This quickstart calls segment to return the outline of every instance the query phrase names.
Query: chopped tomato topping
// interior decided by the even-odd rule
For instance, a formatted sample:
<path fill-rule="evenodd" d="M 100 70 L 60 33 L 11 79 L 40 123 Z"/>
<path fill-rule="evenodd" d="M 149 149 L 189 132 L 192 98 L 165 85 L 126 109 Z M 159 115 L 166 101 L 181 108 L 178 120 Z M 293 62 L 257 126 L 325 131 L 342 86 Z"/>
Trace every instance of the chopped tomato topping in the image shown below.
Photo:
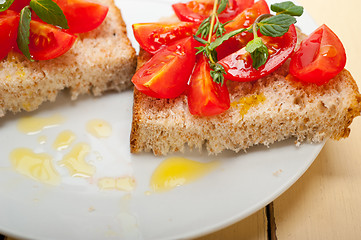
<path fill-rule="evenodd" d="M 225 68 L 227 75 L 226 74 L 227 79 L 231 80 L 244 82 L 245 81 L 252 81 L 258 79 L 267 75 L 271 73 L 277 69 L 290 57 L 293 52 L 297 42 L 297 36 L 296 31 L 294 25 L 291 25 L 287 33 L 280 37 L 275 37 L 261 36 L 262 40 L 267 47 L 269 51 L 269 57 L 267 61 L 264 65 L 260 67 L 256 70 L 252 65 L 253 61 L 250 55 L 245 49 L 245 47 L 239 50 L 220 60 L 219 63 Z"/>
<path fill-rule="evenodd" d="M 210 74 L 211 69 L 208 62 L 208 59 L 203 56 L 202 55 L 196 65 L 195 69 L 191 77 L 190 84 L 188 91 L 188 102 L 189 110 L 192 115 L 204 116 L 208 116 L 217 115 L 226 111 L 230 106 L 230 102 L 229 93 L 227 87 L 225 83 L 222 85 L 214 82 Z"/>
<path fill-rule="evenodd" d="M 173 4 L 172 6 L 177 16 L 181 21 L 192 22 L 202 22 L 205 18 L 209 17 L 212 11 L 214 1 L 212 0 L 204 1 L 191 1 L 187 3 L 181 3 Z M 227 8 L 223 12 L 218 15 L 218 17 L 221 22 L 225 22 L 230 20 L 234 18 L 234 17 L 245 9 L 252 6 L 255 0 L 230 0 Z"/>
<path fill-rule="evenodd" d="M 31 56 L 36 60 L 47 60 L 55 58 L 60 56 L 67 52 L 73 45 L 77 37 L 73 34 L 67 33 L 56 27 L 52 25 L 42 22 L 34 20 L 31 20 L 30 25 L 30 31 L 29 48 Z"/>
<path fill-rule="evenodd" d="M 345 67 L 346 61 L 346 57 L 345 50 L 341 42 L 335 33 L 325 25 L 323 25 L 315 30 L 309 37 L 302 41 L 300 47 L 291 58 L 290 69 L 290 73 L 299 80 L 310 83 L 315 83 L 319 85 L 326 83 L 335 76 Z"/>
<path fill-rule="evenodd" d="M 157 98 L 174 98 L 182 94 L 187 87 L 188 81 L 194 67 L 195 61 L 195 55 L 196 51 L 195 47 L 197 43 L 192 36 L 179 41 L 160 51 L 155 55 L 136 72 L 132 79 L 132 81 L 138 90 L 150 96 Z"/>
<path fill-rule="evenodd" d="M 133 32 L 136 39 L 142 48 L 150 53 L 154 54 L 164 47 L 168 46 L 178 40 L 184 38 L 189 37 L 196 33 L 199 24 L 195 23 L 185 22 L 178 22 L 176 23 L 141 23 L 133 25 Z"/>
<path fill-rule="evenodd" d="M 1 45 L 0 52 L 0 60 L 7 56 L 10 51 L 16 44 L 17 32 L 19 21 L 19 14 L 11 10 L 7 10 L 3 12 L 0 12 L 0 41 Z"/>

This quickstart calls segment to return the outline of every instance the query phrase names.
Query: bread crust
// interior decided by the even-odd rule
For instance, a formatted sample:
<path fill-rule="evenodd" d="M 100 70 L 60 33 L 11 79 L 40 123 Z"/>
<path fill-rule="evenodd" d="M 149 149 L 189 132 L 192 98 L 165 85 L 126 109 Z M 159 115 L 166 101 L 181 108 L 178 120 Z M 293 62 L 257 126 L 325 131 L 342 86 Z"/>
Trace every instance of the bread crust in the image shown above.
<path fill-rule="evenodd" d="M 69 89 L 71 94 L 71 99 L 74 100 L 81 94 L 92 94 L 99 97 L 104 91 L 113 90 L 120 91 L 129 88 L 131 85 L 130 79 L 134 73 L 136 65 L 136 54 L 126 34 L 126 27 L 120 11 L 116 6 L 113 0 L 96 0 L 100 3 L 109 6 L 109 11 L 103 23 L 95 30 L 85 33 L 79 34 L 76 42 L 72 48 L 65 54 L 57 58 L 45 61 L 40 61 L 30 62 L 22 55 L 16 52 L 10 52 L 6 58 L 0 61 L 0 116 L 4 116 L 6 112 L 10 111 L 15 113 L 23 110 L 28 111 L 32 111 L 38 108 L 44 101 L 55 101 L 57 94 L 64 89 Z"/>
<path fill-rule="evenodd" d="M 152 151 L 156 155 L 165 155 L 172 152 L 184 151 L 186 146 L 201 150 L 204 145 L 210 154 L 216 154 L 228 149 L 235 151 L 245 150 L 251 146 L 261 144 L 267 145 L 292 137 L 296 139 L 295 143 L 299 144 L 304 141 L 316 143 L 321 142 L 328 138 L 337 140 L 347 137 L 350 133 L 349 126 L 355 117 L 360 115 L 361 109 L 361 97 L 356 82 L 348 71 L 344 69 L 327 84 L 320 86 L 312 84 L 306 84 L 296 81 L 288 74 L 289 62 L 286 62 L 282 67 L 268 76 L 259 80 L 245 83 L 228 81 L 231 103 L 230 109 L 222 114 L 210 117 L 198 117 L 190 114 L 187 105 L 187 98 L 184 94 L 175 99 L 160 99 L 152 98 L 134 89 L 134 100 L 132 129 L 130 141 L 131 152 L 135 153 Z M 138 69 L 152 56 L 141 49 L 138 59 Z"/>

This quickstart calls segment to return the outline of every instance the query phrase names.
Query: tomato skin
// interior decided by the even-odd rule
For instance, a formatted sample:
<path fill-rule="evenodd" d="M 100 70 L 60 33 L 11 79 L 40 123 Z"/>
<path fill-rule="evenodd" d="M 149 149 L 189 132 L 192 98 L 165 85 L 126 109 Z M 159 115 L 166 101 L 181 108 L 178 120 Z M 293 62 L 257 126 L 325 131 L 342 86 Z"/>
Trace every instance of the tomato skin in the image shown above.
<path fill-rule="evenodd" d="M 73 34 L 67 33 L 58 28 L 46 23 L 40 21 L 34 20 L 30 20 L 30 30 L 29 47 L 30 53 L 33 59 L 38 60 L 47 60 L 55 58 L 60 56 L 67 52 L 71 48 L 75 42 L 77 37 Z"/>
<path fill-rule="evenodd" d="M 190 84 L 187 93 L 189 110 L 192 115 L 203 116 L 211 116 L 220 114 L 228 110 L 230 106 L 230 101 L 229 94 L 225 81 L 222 86 L 219 84 L 214 82 L 210 74 L 210 67 L 208 61 L 203 55 L 197 62 L 196 66 L 190 80 Z"/>
<path fill-rule="evenodd" d="M 244 10 L 233 19 L 232 22 L 228 23 L 225 27 L 226 31 L 228 32 L 241 28 L 247 28 L 252 25 L 257 18 L 258 17 L 263 14 L 269 14 L 270 12 L 269 7 L 265 0 L 259 0 L 250 7 L 249 7 Z"/>
<path fill-rule="evenodd" d="M 30 1 L 31 0 L 14 0 L 14 2 L 12 4 L 9 8 L 9 10 L 14 10 L 12 11 L 20 12 L 24 7 L 29 5 Z"/>
<path fill-rule="evenodd" d="M 199 24 L 195 23 L 187 22 L 181 22 L 177 23 L 171 23 L 167 24 L 163 23 L 143 23 L 133 24 L 133 29 L 134 35 L 137 41 L 143 49 L 152 54 L 154 54 L 166 46 L 168 46 L 178 40 L 191 36 L 196 33 Z"/>
<path fill-rule="evenodd" d="M 196 51 L 195 46 L 199 45 L 191 36 L 178 41 L 175 43 L 163 49 L 156 54 L 137 71 L 133 77 L 132 81 L 138 90 L 152 97 L 159 98 L 175 98 L 182 94 L 187 87 L 188 81 L 194 67 L 196 57 L 195 56 Z"/>
<path fill-rule="evenodd" d="M 99 26 L 104 20 L 106 16 L 109 9 L 108 7 L 103 5 L 91 2 L 84 0 L 54 0 L 59 6 L 62 10 L 67 19 L 69 28 L 67 31 L 74 33 L 82 33 L 87 32 L 93 30 Z"/>
<path fill-rule="evenodd" d="M 177 16 L 181 21 L 192 22 L 201 22 L 211 14 L 213 7 L 213 1 L 206 0 L 204 1 L 191 1 L 187 3 L 177 3 L 172 5 L 174 11 Z M 255 0 L 230 0 L 229 5 L 222 13 L 217 16 L 221 22 L 225 22 L 230 20 L 234 18 L 234 17 L 245 9 L 252 6 Z"/>
<path fill-rule="evenodd" d="M 108 7 L 103 5 L 91 2 L 84 0 L 54 0 L 55 4 L 56 2 L 62 10 L 67 19 L 69 28 L 67 31 L 74 33 L 82 33 L 90 31 L 98 27 L 104 20 L 106 16 L 108 11 Z M 15 0 L 9 9 L 19 12 L 26 6 L 30 4 L 30 0 Z"/>
<path fill-rule="evenodd" d="M 172 7 L 179 20 L 187 22 L 200 22 L 207 17 L 207 13 L 211 11 L 212 7 L 212 3 L 199 3 L 196 1 L 191 1 L 187 3 L 177 3 L 172 5 Z"/>
<path fill-rule="evenodd" d="M 1 60 L 6 57 L 12 48 L 16 45 L 17 32 L 20 16 L 19 18 L 19 14 L 11 10 L 7 10 L 3 12 L 0 12 L 0 41 L 1 45 L 0 52 L 0 60 Z"/>
<path fill-rule="evenodd" d="M 245 47 L 230 55 L 229 55 L 218 62 L 224 67 L 227 74 L 226 78 L 230 80 L 243 82 L 252 81 L 258 79 L 267 75 L 271 73 L 280 67 L 290 56 L 293 52 L 297 42 L 297 36 L 296 31 L 294 25 L 291 25 L 288 32 L 282 36 L 274 38 L 265 36 L 261 36 L 263 41 L 269 50 L 269 58 L 266 63 L 257 70 L 253 68 L 252 64 L 252 60 L 250 55 L 245 49 Z"/>
<path fill-rule="evenodd" d="M 246 9 L 239 14 L 229 23 L 225 26 L 226 32 L 230 32 L 236 30 L 240 28 L 247 28 L 252 25 L 259 16 L 263 14 L 269 14 L 270 12 L 268 5 L 265 0 L 259 0 L 250 7 Z M 239 34 L 226 41 L 220 46 L 217 49 L 218 59 L 221 59 L 238 50 L 246 46 L 249 41 L 253 39 L 253 34 L 247 31 Z"/>
<path fill-rule="evenodd" d="M 332 30 L 325 25 L 324 24 L 312 33 L 306 39 L 301 42 L 300 47 L 291 58 L 290 67 L 290 74 L 302 81 L 309 83 L 314 83 L 318 85 L 324 84 L 334 77 L 345 67 L 346 61 L 346 55 L 345 50 L 340 40 Z"/>

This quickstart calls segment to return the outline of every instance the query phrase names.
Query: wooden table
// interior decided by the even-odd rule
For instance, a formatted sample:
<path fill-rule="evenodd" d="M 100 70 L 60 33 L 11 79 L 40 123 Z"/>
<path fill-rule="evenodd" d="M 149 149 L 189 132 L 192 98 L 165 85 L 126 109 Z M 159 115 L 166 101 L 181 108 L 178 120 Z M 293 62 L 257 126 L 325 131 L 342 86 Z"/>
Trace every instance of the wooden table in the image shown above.
<path fill-rule="evenodd" d="M 229 240 L 243 239 L 252 240 L 275 239 L 282 240 L 303 239 L 361 239 L 361 118 L 357 118 L 352 124 L 350 137 L 340 141 L 328 141 L 318 157 L 305 174 L 287 191 L 268 206 L 245 219 L 224 229 L 197 239 L 198 240 L 216 240 L 220 239 Z M 347 51 L 348 60 L 346 68 L 350 70 L 357 83 L 361 88 L 361 26 L 359 22 L 361 15 L 361 0 L 297 0 L 313 17 L 318 24 L 326 23 L 341 39 Z"/>
<path fill-rule="evenodd" d="M 249 240 L 276 239 L 280 240 L 305 239 L 361 239 L 361 116 L 352 123 L 350 137 L 340 141 L 328 141 L 322 151 L 306 173 L 287 191 L 274 201 L 270 206 L 227 228 L 197 239 L 198 240 L 210 240 L 223 239 L 232 240 L 245 239 Z M 361 0 L 297 0 L 307 10 L 319 25 L 326 23 L 341 39 L 346 49 L 348 60 L 346 67 L 350 71 L 361 88 L 361 27 L 360 23 L 361 11 Z M 269 209 L 270 217 L 266 214 Z"/>

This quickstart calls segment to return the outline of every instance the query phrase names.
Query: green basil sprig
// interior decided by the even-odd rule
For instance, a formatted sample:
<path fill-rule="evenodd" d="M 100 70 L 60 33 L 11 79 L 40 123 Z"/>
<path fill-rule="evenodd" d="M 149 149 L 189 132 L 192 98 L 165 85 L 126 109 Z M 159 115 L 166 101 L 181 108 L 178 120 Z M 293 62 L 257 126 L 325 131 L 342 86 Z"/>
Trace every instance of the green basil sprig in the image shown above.
<path fill-rule="evenodd" d="M 288 32 L 290 26 L 295 23 L 297 22 L 295 18 L 295 17 L 285 14 L 281 14 L 279 15 L 271 16 L 271 17 L 261 20 L 257 25 L 262 35 L 274 37 L 278 37 L 282 36 L 286 33 Z"/>
<path fill-rule="evenodd" d="M 64 29 L 69 29 L 68 25 L 67 20 L 63 12 L 59 6 L 54 2 L 51 0 L 31 0 L 30 3 L 30 8 L 45 22 L 53 25 L 58 26 Z"/>
<path fill-rule="evenodd" d="M 265 64 L 269 56 L 268 50 L 267 46 L 263 43 L 261 38 L 260 37 L 256 37 L 246 45 L 246 49 L 245 50 L 251 54 L 251 57 L 253 61 L 252 65 L 256 70 L 260 67 Z"/>
<path fill-rule="evenodd" d="M 17 40 L 17 44 L 22 53 L 30 60 L 33 61 L 30 54 L 29 49 L 29 43 L 30 31 L 31 11 L 28 5 L 21 10 L 20 15 L 20 19 L 18 31 Z"/>
<path fill-rule="evenodd" d="M 290 1 L 286 1 L 286 2 L 272 4 L 271 7 L 271 9 L 272 11 L 277 13 L 278 14 L 285 14 L 293 16 L 300 16 L 303 14 L 303 10 L 304 10 L 302 6 L 298 6 L 294 4 L 294 3 Z"/>
<path fill-rule="evenodd" d="M 20 13 L 20 20 L 18 29 L 17 44 L 22 53 L 30 60 L 33 61 L 29 49 L 30 26 L 31 16 L 31 8 L 40 19 L 49 24 L 60 27 L 64 29 L 69 29 L 68 25 L 67 20 L 63 12 L 59 6 L 55 2 L 51 0 L 31 0 L 29 6 L 25 6 Z M 9 6 L 14 2 L 12 1 Z"/>
<path fill-rule="evenodd" d="M 276 37 L 280 37 L 289 31 L 289 27 L 297 22 L 296 18 L 293 16 L 301 16 L 303 12 L 303 7 L 297 6 L 293 3 L 289 1 L 280 3 L 270 5 L 272 10 L 272 11 L 276 12 L 276 15 L 267 14 L 259 16 L 256 20 L 252 26 L 252 29 L 247 30 L 254 33 L 254 39 L 248 43 L 246 47 L 246 51 L 250 53 L 252 60 L 252 65 L 256 70 L 267 62 L 269 55 L 267 46 L 263 43 L 261 38 L 257 36 L 257 30 L 259 29 L 260 33 L 265 36 Z"/>
<path fill-rule="evenodd" d="M 273 4 L 271 6 L 271 10 L 276 13 L 276 15 L 266 14 L 259 16 L 256 20 L 250 27 L 238 29 L 228 33 L 225 33 L 225 25 L 231 21 L 224 23 L 220 23 L 217 15 L 224 11 L 228 4 L 228 0 L 221 0 L 216 13 L 212 13 L 212 15 L 204 20 L 201 24 L 194 38 L 204 45 L 196 48 L 198 49 L 197 54 L 203 53 L 209 60 L 211 68 L 211 75 L 214 81 L 223 85 L 225 70 L 221 65 L 217 63 L 217 55 L 216 48 L 222 44 L 223 42 L 240 33 L 246 31 L 250 32 L 254 34 L 254 39 L 249 42 L 246 46 L 246 51 L 250 53 L 252 60 L 252 65 L 256 70 L 260 67 L 264 65 L 269 57 L 268 47 L 263 43 L 261 38 L 257 36 L 258 29 L 263 36 L 278 37 L 282 36 L 289 31 L 289 27 L 297 22 L 295 16 L 301 16 L 303 13 L 303 7 L 295 5 L 293 2 L 289 1 Z M 214 33 L 216 37 L 214 41 L 207 41 L 202 38 L 208 37 Z M 215 18 L 215 25 L 211 26 L 211 18 L 213 14 Z"/>

